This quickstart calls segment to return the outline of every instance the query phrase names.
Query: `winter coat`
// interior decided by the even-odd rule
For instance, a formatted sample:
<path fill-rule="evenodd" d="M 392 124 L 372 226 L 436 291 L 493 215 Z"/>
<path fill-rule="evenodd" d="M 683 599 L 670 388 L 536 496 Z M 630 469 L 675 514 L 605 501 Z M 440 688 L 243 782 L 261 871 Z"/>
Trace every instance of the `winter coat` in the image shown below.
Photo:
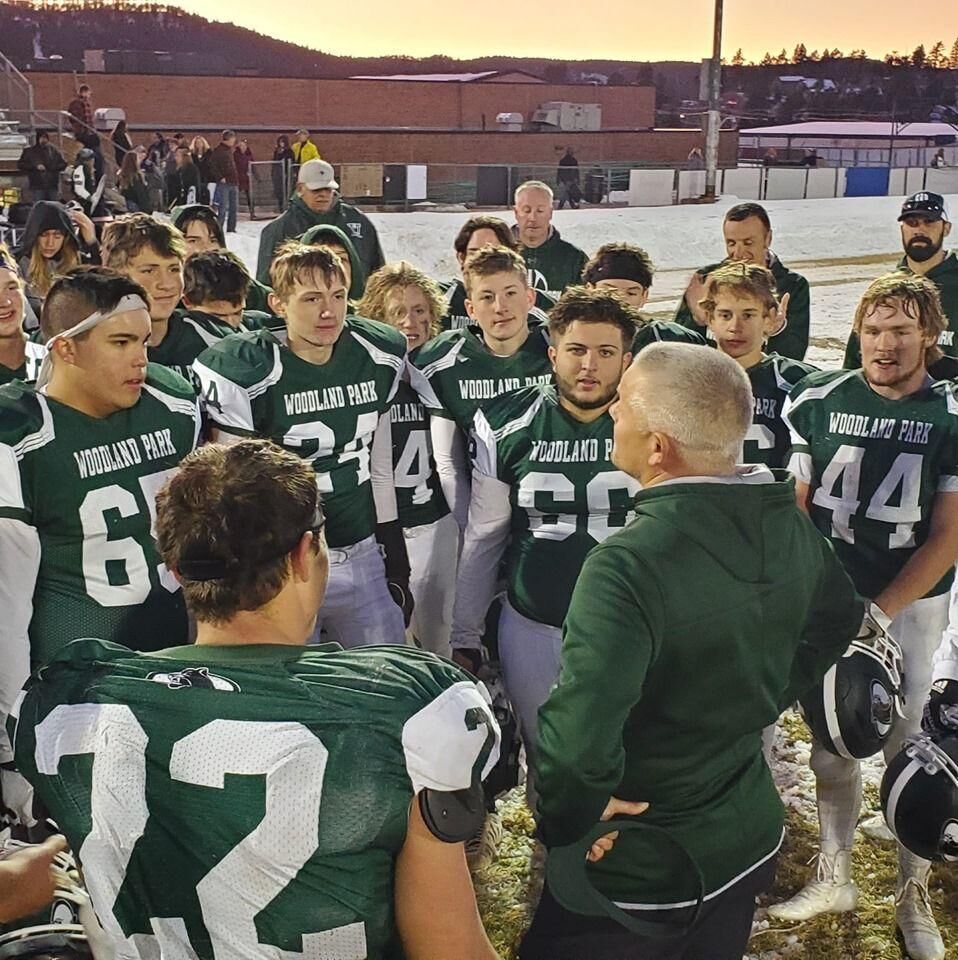
<path fill-rule="evenodd" d="M 142 175 L 137 174 L 132 183 L 126 186 L 119 186 L 120 191 L 127 202 L 128 210 L 152 214 L 154 209 L 150 194 Z"/>
<path fill-rule="evenodd" d="M 233 150 L 225 142 L 221 142 L 213 150 L 210 156 L 210 166 L 211 182 L 217 183 L 224 182 L 229 185 L 238 185 L 237 167 L 234 159 Z"/>
<path fill-rule="evenodd" d="M 294 163 L 298 164 L 302 164 L 312 159 L 321 159 L 321 156 L 316 145 L 311 140 L 307 139 L 305 143 L 296 142 L 292 144 L 291 149 Z"/>
<path fill-rule="evenodd" d="M 115 159 L 117 167 L 121 167 L 124 159 L 127 153 L 133 150 L 134 146 L 128 132 L 120 134 L 115 129 L 110 139 L 114 147 Z"/>
<path fill-rule="evenodd" d="M 192 156 L 194 163 L 198 168 L 200 173 L 201 182 L 205 184 L 213 182 L 211 167 L 212 149 L 203 154 L 193 153 Z"/>
<path fill-rule="evenodd" d="M 201 172 L 197 164 L 191 162 L 175 169 L 168 179 L 168 199 L 170 208 L 186 205 L 201 203 L 205 196 L 204 182 L 201 178 Z"/>
<path fill-rule="evenodd" d="M 250 188 L 250 165 L 254 158 L 251 151 L 242 151 L 237 147 L 234 152 L 233 158 L 237 173 L 237 182 L 240 189 L 245 192 L 249 192 Z"/>
<path fill-rule="evenodd" d="M 351 241 L 365 269 L 367 276 L 383 265 L 385 261 L 376 230 L 371 220 L 356 208 L 337 197 L 329 210 L 324 213 L 317 213 L 308 208 L 300 196 L 296 195 L 290 200 L 289 208 L 280 216 L 268 224 L 261 233 L 256 277 L 263 283 L 270 283 L 269 271 L 275 250 L 286 239 L 301 237 L 311 227 L 322 225 L 338 226 Z"/>
<path fill-rule="evenodd" d="M 29 185 L 33 190 L 42 191 L 56 191 L 59 186 L 59 175 L 66 167 L 66 161 L 57 149 L 50 143 L 43 145 L 39 144 L 39 133 L 34 145 L 24 149 L 18 161 L 18 168 L 27 174 Z M 42 170 L 37 169 L 41 164 L 45 168 Z"/>
<path fill-rule="evenodd" d="M 349 258 L 351 270 L 351 280 L 348 292 L 348 300 L 353 301 L 359 300 L 363 296 L 367 277 L 365 267 L 354 245 L 343 230 L 333 225 L 317 225 L 306 231 L 301 238 L 301 242 L 308 245 L 321 245 L 325 242 L 333 242 L 345 248 Z"/>

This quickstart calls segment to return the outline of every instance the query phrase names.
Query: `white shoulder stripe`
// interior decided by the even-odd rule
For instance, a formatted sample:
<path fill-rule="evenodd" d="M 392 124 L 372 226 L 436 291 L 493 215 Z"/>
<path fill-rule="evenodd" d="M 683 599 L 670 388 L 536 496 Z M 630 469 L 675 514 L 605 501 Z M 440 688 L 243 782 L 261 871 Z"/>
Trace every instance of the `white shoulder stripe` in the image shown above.
<path fill-rule="evenodd" d="M 450 350 L 443 356 L 421 368 L 420 371 L 426 379 L 431 379 L 434 374 L 455 364 L 459 354 L 465 346 L 466 341 L 464 337 L 460 337 Z"/>
<path fill-rule="evenodd" d="M 839 386 L 858 374 L 858 370 L 851 370 L 821 386 L 812 387 L 805 389 L 797 399 L 790 395 L 790 411 L 792 411 L 804 402 L 808 400 L 817 400 L 825 398 Z"/>
<path fill-rule="evenodd" d="M 143 383 L 144 390 L 165 406 L 172 412 L 188 416 L 192 418 L 195 416 L 197 405 L 195 400 L 192 401 L 170 395 L 154 386 L 148 383 Z"/>
<path fill-rule="evenodd" d="M 495 440 L 500 441 L 506 437 L 525 428 L 534 418 L 541 408 L 544 401 L 544 396 L 540 393 L 532 404 L 517 418 L 507 423 L 494 432 Z"/>
<path fill-rule="evenodd" d="M 51 412 L 45 397 L 41 394 L 36 394 L 41 409 L 42 421 L 40 429 L 36 432 L 25 437 L 16 444 L 11 446 L 18 461 L 27 453 L 40 448 L 51 442 L 55 439 L 55 429 Z"/>
<path fill-rule="evenodd" d="M 191 326 L 204 342 L 207 347 L 211 346 L 219 342 L 223 337 L 217 335 L 210 332 L 201 325 L 191 318 L 187 316 L 182 317 L 184 322 Z"/>
<path fill-rule="evenodd" d="M 264 393 L 272 386 L 279 382 L 282 376 L 283 370 L 281 349 L 278 343 L 272 343 L 273 359 L 273 365 L 269 372 L 264 379 L 246 389 L 246 392 L 250 400 L 254 399 Z"/>
<path fill-rule="evenodd" d="M 401 370 L 404 364 L 404 358 L 388 352 L 378 347 L 374 344 L 360 335 L 354 328 L 350 332 L 354 339 L 364 348 L 371 358 L 376 364 L 389 367 L 395 370 Z"/>

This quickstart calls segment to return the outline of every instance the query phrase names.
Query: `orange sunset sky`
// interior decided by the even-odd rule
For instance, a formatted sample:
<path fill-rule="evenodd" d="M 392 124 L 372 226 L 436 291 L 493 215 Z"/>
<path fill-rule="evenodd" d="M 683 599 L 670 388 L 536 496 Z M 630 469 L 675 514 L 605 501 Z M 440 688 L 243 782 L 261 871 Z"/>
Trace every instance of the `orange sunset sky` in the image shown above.
<path fill-rule="evenodd" d="M 700 59 L 711 50 L 712 0 L 592 0 L 522 0 L 518 4 L 485 0 L 361 0 L 353 4 L 338 2 L 327 5 L 321 0 L 179 0 L 185 8 L 215 20 L 231 21 L 270 35 L 334 53 L 370 56 L 391 53 L 419 56 L 441 53 L 464 58 L 488 54 L 543 56 L 569 59 L 606 58 L 632 60 Z M 958 34 L 958 3 L 948 0 L 910 8 L 897 0 L 746 0 L 726 0 L 723 52 L 729 59 L 740 46 L 748 58 L 760 59 L 766 50 L 776 53 L 784 46 L 790 53 L 800 40 L 811 50 L 826 46 L 847 52 L 862 47 L 872 56 L 894 49 L 910 53 L 920 42 L 929 47 L 937 40 L 945 41 L 947 54 Z"/>

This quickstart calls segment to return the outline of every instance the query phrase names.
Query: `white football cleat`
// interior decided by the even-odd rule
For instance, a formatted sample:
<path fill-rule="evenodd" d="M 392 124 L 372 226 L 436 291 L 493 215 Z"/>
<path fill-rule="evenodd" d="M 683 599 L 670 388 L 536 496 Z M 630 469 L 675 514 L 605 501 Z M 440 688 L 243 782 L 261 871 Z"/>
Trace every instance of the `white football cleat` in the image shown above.
<path fill-rule="evenodd" d="M 833 855 L 818 854 L 816 878 L 810 882 L 791 899 L 768 907 L 768 915 L 771 919 L 786 921 L 804 921 L 825 913 L 841 913 L 854 910 L 858 901 L 858 887 L 850 878 L 850 851 L 840 851 Z"/>
<path fill-rule="evenodd" d="M 905 951 L 910 960 L 945 960 L 945 947 L 931 909 L 927 885 L 914 877 L 907 877 L 903 887 L 896 893 L 895 904 L 896 924 L 902 940 Z"/>

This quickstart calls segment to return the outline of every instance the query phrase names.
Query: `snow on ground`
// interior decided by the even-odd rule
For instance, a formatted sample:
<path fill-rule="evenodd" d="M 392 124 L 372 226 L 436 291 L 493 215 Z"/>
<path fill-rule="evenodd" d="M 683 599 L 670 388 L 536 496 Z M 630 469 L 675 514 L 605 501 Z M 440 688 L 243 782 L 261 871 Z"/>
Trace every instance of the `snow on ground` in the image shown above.
<path fill-rule="evenodd" d="M 812 287 L 811 363 L 839 365 L 856 303 L 870 281 L 893 266 L 901 253 L 897 221 L 902 198 L 883 197 L 765 202 L 773 227 L 773 249 L 788 266 L 807 276 Z M 611 241 L 633 242 L 647 249 L 658 269 L 648 311 L 658 318 L 671 316 L 692 270 L 721 258 L 723 251 L 721 225 L 725 212 L 739 200 L 723 196 L 717 204 L 643 208 L 590 208 L 556 211 L 553 223 L 563 236 L 591 255 L 601 244 Z M 388 260 L 407 259 L 437 279 L 451 278 L 458 273 L 452 249 L 453 238 L 471 211 L 450 212 L 371 213 Z M 255 271 L 259 235 L 266 221 L 240 222 L 238 233 L 230 236 L 229 245 Z M 512 222 L 511 211 L 490 211 Z M 958 196 L 950 196 L 952 208 L 958 207 Z"/>

